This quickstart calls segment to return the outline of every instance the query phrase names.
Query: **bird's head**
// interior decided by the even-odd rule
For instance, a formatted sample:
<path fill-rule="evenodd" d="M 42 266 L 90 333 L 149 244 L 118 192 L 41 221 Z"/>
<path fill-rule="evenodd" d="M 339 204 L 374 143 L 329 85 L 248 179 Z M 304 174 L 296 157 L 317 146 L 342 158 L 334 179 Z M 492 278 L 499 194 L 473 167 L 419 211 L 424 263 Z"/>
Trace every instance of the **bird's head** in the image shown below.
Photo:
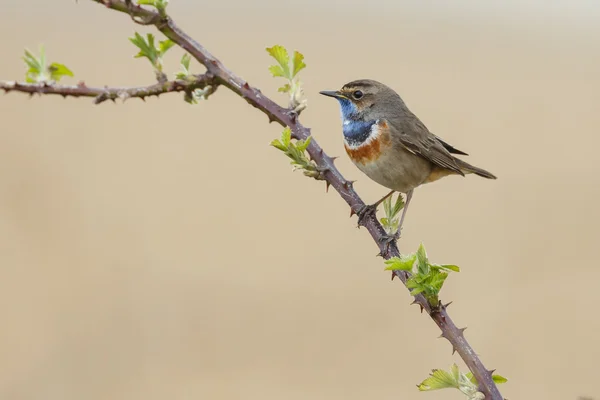
<path fill-rule="evenodd" d="M 386 117 L 386 110 L 391 107 L 392 114 L 399 104 L 403 104 L 401 99 L 392 89 L 381 83 L 373 80 L 363 79 L 350 82 L 344 85 L 341 89 L 334 91 L 321 91 L 320 94 L 331 97 L 336 98 L 340 103 L 342 119 L 345 121 L 367 121 Z"/>

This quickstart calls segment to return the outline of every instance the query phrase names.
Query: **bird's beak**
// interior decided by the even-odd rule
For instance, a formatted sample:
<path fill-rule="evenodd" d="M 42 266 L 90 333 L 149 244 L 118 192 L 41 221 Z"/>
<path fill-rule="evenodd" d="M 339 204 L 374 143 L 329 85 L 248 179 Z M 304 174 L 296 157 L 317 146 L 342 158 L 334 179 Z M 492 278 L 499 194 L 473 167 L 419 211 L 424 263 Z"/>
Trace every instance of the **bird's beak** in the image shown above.
<path fill-rule="evenodd" d="M 320 91 L 319 93 L 326 96 L 336 98 L 345 98 L 345 96 L 338 91 Z"/>

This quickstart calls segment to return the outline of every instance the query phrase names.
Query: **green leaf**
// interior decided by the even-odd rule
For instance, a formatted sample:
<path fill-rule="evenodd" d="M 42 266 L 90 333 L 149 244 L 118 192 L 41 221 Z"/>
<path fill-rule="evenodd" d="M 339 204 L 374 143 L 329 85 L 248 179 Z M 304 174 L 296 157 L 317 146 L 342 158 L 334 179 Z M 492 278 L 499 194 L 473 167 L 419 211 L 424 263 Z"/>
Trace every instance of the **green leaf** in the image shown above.
<path fill-rule="evenodd" d="M 38 72 L 38 73 L 42 71 L 43 67 L 40 62 L 31 52 L 26 49 L 25 52 L 25 57 L 24 55 L 23 59 L 25 62 L 33 72 Z"/>
<path fill-rule="evenodd" d="M 398 215 L 399 213 L 403 208 L 405 203 L 402 196 L 399 192 L 393 209 L 391 213 L 394 217 Z M 391 204 L 391 199 L 392 195 L 390 198 L 390 202 Z"/>
<path fill-rule="evenodd" d="M 291 140 L 291 131 L 289 127 L 286 127 L 283 131 L 281 137 L 281 142 L 284 146 L 289 147 Z"/>
<path fill-rule="evenodd" d="M 134 57 L 137 58 L 146 57 L 151 63 L 157 73 L 162 73 L 162 57 L 175 43 L 168 39 L 158 42 L 158 48 L 156 48 L 154 35 L 150 33 L 147 34 L 145 39 L 143 36 L 136 32 L 134 36 L 128 39 L 140 50 Z"/>
<path fill-rule="evenodd" d="M 185 53 L 182 57 L 180 61 L 180 63 L 182 67 L 182 71 L 177 72 L 176 75 L 176 79 L 184 80 L 190 76 L 190 64 L 191 56 L 187 53 Z"/>
<path fill-rule="evenodd" d="M 423 288 L 425 287 L 419 286 L 411 290 L 410 294 L 413 296 L 415 296 L 425 291 L 427 289 Z"/>
<path fill-rule="evenodd" d="M 153 64 L 157 56 L 156 51 L 154 45 L 154 35 L 150 33 L 147 34 L 147 40 L 136 31 L 134 37 L 128 39 L 140 50 L 134 57 L 136 58 L 147 57 Z"/>
<path fill-rule="evenodd" d="M 304 60 L 304 55 L 298 52 L 299 51 L 294 51 L 294 55 L 292 63 L 292 78 L 296 76 L 300 71 L 306 67 L 306 65 L 303 60 Z"/>
<path fill-rule="evenodd" d="M 283 151 L 287 151 L 287 147 L 282 144 L 278 139 L 273 139 L 275 140 L 271 141 L 270 145 L 275 147 Z"/>
<path fill-rule="evenodd" d="M 305 140 L 301 140 L 297 141 L 296 145 L 299 151 L 304 152 L 307 148 L 309 145 L 311 141 L 311 136 L 310 136 Z"/>
<path fill-rule="evenodd" d="M 508 382 L 507 378 L 503 377 L 499 375 L 492 375 L 492 379 L 495 383 L 500 384 Z M 478 382 L 471 372 L 467 372 L 465 375 L 474 385 L 478 385 Z"/>
<path fill-rule="evenodd" d="M 397 270 L 412 271 L 416 257 L 415 253 L 407 256 L 401 254 L 400 257 L 393 257 L 389 259 L 384 262 L 387 266 L 384 270 L 393 270 L 391 271 Z"/>
<path fill-rule="evenodd" d="M 269 54 L 276 60 L 281 68 L 281 75 L 273 75 L 276 76 L 281 76 L 290 79 L 294 77 L 290 75 L 289 66 L 289 56 L 287 51 L 284 47 L 279 45 L 274 46 L 266 49 Z M 271 70 L 272 74 L 274 72 Z"/>
<path fill-rule="evenodd" d="M 162 56 L 172 47 L 175 45 L 175 42 L 174 42 L 169 39 L 165 39 L 167 40 L 160 41 L 159 44 L 159 54 Z"/>
<path fill-rule="evenodd" d="M 387 197 L 383 202 L 384 213 L 387 217 L 392 218 L 392 213 L 391 200 L 391 196 L 389 197 Z"/>
<path fill-rule="evenodd" d="M 430 264 L 431 267 L 437 269 L 442 269 L 451 271 L 456 272 L 460 272 L 460 268 L 459 267 L 455 265 L 443 264 L 442 265 L 438 264 Z"/>
<path fill-rule="evenodd" d="M 189 53 L 185 53 L 182 57 L 180 62 L 183 67 L 186 71 L 189 71 L 189 69 L 191 57 Z"/>
<path fill-rule="evenodd" d="M 281 92 L 286 93 L 291 91 L 291 87 L 290 84 L 285 84 L 285 85 L 279 88 L 278 87 L 278 92 Z"/>
<path fill-rule="evenodd" d="M 63 76 L 68 76 L 73 77 L 74 75 L 72 71 L 63 64 L 57 63 L 53 63 L 48 67 L 48 72 L 49 70 L 50 74 L 51 79 L 55 81 L 59 81 Z"/>
<path fill-rule="evenodd" d="M 159 55 L 157 50 L 154 44 L 154 35 L 150 33 L 147 34 L 147 39 L 146 39 L 138 33 L 136 32 L 134 37 L 129 39 L 140 51 L 133 57 L 137 58 L 146 57 L 151 62 L 153 66 L 157 67 L 157 63 Z"/>
<path fill-rule="evenodd" d="M 465 375 L 467 379 L 469 379 L 474 385 L 478 385 L 478 383 L 474 376 L 473 376 L 472 372 L 467 372 Z"/>
<path fill-rule="evenodd" d="M 438 294 L 442 287 L 444 282 L 446 279 L 448 275 L 446 272 L 441 272 L 433 270 L 432 272 L 431 270 L 430 280 L 429 284 L 430 284 L 435 294 Z"/>
<path fill-rule="evenodd" d="M 418 249 L 416 254 L 417 256 L 417 269 L 420 274 L 427 274 L 429 271 L 429 266 L 426 251 L 422 243 L 421 243 Z"/>
<path fill-rule="evenodd" d="M 147 5 L 152 6 L 158 9 L 159 11 L 164 12 L 165 9 L 168 4 L 169 0 L 138 0 L 138 4 L 141 5 Z"/>
<path fill-rule="evenodd" d="M 29 68 L 26 73 L 26 82 L 31 83 L 36 83 L 44 80 L 44 75 L 45 65 L 42 65 L 41 60 L 34 56 L 31 52 L 26 49 L 25 52 L 25 56 L 22 58 Z M 44 49 L 41 47 L 41 51 Z"/>
<path fill-rule="evenodd" d="M 35 83 L 51 81 L 59 81 L 64 76 L 73 76 L 73 72 L 63 64 L 57 63 L 53 63 L 47 66 L 46 61 L 45 50 L 43 46 L 40 46 L 40 54 L 39 58 L 32 54 L 30 51 L 26 50 L 23 59 L 28 67 L 26 74 L 26 81 L 29 83 Z"/>
<path fill-rule="evenodd" d="M 280 65 L 273 65 L 269 67 L 269 71 L 270 71 L 273 77 L 286 77 L 285 73 L 284 71 Z"/>
<path fill-rule="evenodd" d="M 452 372 L 447 371 L 438 369 L 434 369 L 430 375 L 430 377 L 426 378 L 418 387 L 420 391 L 424 391 L 437 390 L 447 388 L 454 388 L 459 389 L 459 384 L 458 377 L 454 373 L 454 367 Z M 453 367 L 457 365 L 454 363 Z"/>

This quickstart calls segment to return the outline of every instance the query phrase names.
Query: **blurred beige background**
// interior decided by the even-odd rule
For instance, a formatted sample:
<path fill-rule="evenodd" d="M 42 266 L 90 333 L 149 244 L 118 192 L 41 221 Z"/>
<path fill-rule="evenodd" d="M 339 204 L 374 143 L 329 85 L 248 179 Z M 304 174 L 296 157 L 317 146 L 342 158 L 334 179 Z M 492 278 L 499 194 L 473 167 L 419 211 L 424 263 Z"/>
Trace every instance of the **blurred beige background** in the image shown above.
<path fill-rule="evenodd" d="M 419 393 L 415 387 L 434 368 L 446 368 L 459 360 L 431 320 L 412 307 L 406 289 L 390 280 L 365 229 L 359 231 L 339 195 L 291 170 L 284 156 L 268 145 L 281 129 L 222 87 L 208 102 L 189 107 L 179 95 L 95 107 L 89 99 L 29 98 L 20 94 L 0 95 L 0 399 L 461 399 L 459 392 Z M 340 156 L 339 167 L 369 203 L 387 192 L 362 175 L 344 155 L 337 103 L 316 93 L 358 78 L 371 77 L 393 86 L 432 131 L 472 155 L 467 160 L 498 174 L 499 180 L 450 178 L 416 190 L 399 247 L 412 253 L 423 240 L 433 261 L 460 264 L 463 272 L 448 279 L 441 298 L 454 301 L 450 312 L 487 365 L 510 379 L 501 389 L 505 398 L 572 399 L 585 395 L 600 398 L 597 384 L 600 323 L 598 315 L 598 228 L 600 100 L 600 5 L 590 1 L 518 2 L 484 5 L 474 1 L 406 1 L 392 6 L 384 0 L 288 3 L 271 0 L 206 2 L 174 0 L 169 10 L 179 24 L 246 80 L 285 104 L 266 68 L 271 62 L 263 48 L 278 43 L 304 52 L 308 68 L 302 73 L 310 106 L 301 118 L 328 153 Z M 146 32 L 125 16 L 86 1 L 5 0 L 0 4 L 1 80 L 23 79 L 22 51 L 45 43 L 49 60 L 63 62 L 90 85 L 134 85 L 154 82 L 148 62 L 131 58 L 136 49 L 126 40 L 135 30 Z M 176 72 L 181 53 L 173 48 L 166 62 L 170 73 Z"/>

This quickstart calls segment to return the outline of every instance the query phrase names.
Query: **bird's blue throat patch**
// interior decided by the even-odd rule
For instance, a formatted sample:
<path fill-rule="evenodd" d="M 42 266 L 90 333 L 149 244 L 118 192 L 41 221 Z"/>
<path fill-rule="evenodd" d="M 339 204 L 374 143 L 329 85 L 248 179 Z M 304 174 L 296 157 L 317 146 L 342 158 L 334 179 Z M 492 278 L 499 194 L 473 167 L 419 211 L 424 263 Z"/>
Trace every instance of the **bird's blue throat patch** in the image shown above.
<path fill-rule="evenodd" d="M 356 114 L 358 114 L 358 111 L 354 103 L 348 99 L 344 98 L 337 98 L 340 104 L 341 110 L 342 119 L 346 120 L 347 119 L 351 119 L 356 118 Z"/>
<path fill-rule="evenodd" d="M 345 138 L 347 142 L 350 146 L 359 146 L 367 140 L 372 133 L 372 128 L 376 121 L 360 121 L 348 119 L 344 121 L 343 128 L 343 133 Z"/>
<path fill-rule="evenodd" d="M 368 139 L 372 132 L 372 127 L 376 122 L 375 120 L 369 121 L 364 121 L 359 118 L 357 109 L 354 103 L 348 99 L 338 98 L 340 105 L 343 124 L 343 133 L 346 140 L 349 145 L 358 147 Z"/>

